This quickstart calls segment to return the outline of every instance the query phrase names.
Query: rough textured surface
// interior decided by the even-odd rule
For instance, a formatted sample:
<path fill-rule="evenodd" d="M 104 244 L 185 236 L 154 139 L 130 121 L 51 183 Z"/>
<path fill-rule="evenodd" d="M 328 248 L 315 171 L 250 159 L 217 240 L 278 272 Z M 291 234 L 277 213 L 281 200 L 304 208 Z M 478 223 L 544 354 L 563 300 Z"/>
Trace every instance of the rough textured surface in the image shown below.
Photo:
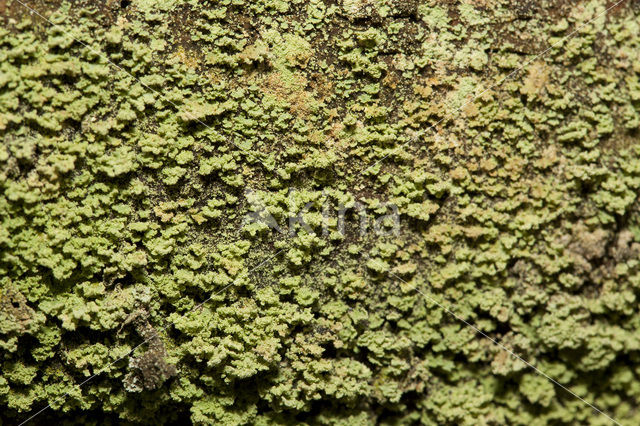
<path fill-rule="evenodd" d="M 190 420 L 197 424 L 610 424 L 584 403 L 555 386 L 417 293 L 412 286 L 448 305 L 460 315 L 622 423 L 640 425 L 640 211 L 638 201 L 640 186 L 640 4 L 629 0 L 594 21 L 502 83 L 503 78 L 601 12 L 614 2 L 507 1 L 293 0 L 143 0 L 28 3 L 57 25 L 51 26 L 13 0 L 0 0 L 0 421 L 13 424 L 51 403 L 33 423 L 156 423 Z M 374 210 L 384 201 L 397 205 L 401 215 L 400 235 L 379 236 L 355 231 L 310 234 L 299 225 L 294 236 L 243 220 L 252 208 L 244 188 L 251 188 L 281 225 L 310 200 L 317 204 L 304 215 L 317 229 L 321 206 L 362 199 Z M 249 271 L 281 248 L 283 252 L 253 274 Z M 75 386 L 96 372 L 103 372 L 80 388 Z"/>

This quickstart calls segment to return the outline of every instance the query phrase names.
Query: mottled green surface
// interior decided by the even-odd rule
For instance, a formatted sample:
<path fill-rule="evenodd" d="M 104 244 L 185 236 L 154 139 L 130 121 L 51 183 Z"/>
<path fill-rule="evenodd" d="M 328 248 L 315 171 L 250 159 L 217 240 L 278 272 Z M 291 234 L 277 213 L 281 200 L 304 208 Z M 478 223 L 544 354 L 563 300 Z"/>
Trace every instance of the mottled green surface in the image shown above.
<path fill-rule="evenodd" d="M 184 1 L 180 0 L 82 1 L 57 5 L 40 1 L 28 3 L 57 25 L 50 25 L 13 0 L 0 0 L 0 423 L 15 424 L 51 403 L 32 423 L 169 423 L 176 420 L 224 424 L 610 424 L 609 420 L 464 325 L 413 288 L 439 301 L 623 424 L 640 425 L 640 144 L 640 4 L 627 0 L 536 60 L 535 56 L 605 10 L 613 2 L 344 0 L 340 2 L 265 0 Z M 400 235 L 359 234 L 354 213 L 346 233 L 308 234 L 301 226 L 294 237 L 243 220 L 251 208 L 245 187 L 257 193 L 280 224 L 311 200 L 318 206 L 305 217 L 318 230 L 321 206 L 361 200 L 374 209 L 385 201 L 400 207 Z M 282 249 L 281 253 L 253 273 L 253 268 Z M 504 81 L 511 72 L 530 61 L 523 71 Z M 99 371 L 100 375 L 78 388 L 77 384 Z"/>

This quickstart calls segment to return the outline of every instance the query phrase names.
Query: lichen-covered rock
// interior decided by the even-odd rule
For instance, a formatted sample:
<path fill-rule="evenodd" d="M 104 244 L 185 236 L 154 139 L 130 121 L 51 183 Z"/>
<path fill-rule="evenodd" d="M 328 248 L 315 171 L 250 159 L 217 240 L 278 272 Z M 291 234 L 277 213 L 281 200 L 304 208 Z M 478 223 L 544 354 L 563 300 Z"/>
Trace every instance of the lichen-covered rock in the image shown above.
<path fill-rule="evenodd" d="M 319 0 L 162 0 L 39 2 L 31 4 L 48 22 L 13 0 L 0 1 L 0 385 L 0 423 L 19 423 L 49 404 L 33 423 L 168 424 L 189 421 L 196 424 L 606 424 L 608 419 L 460 321 L 470 323 L 624 425 L 640 424 L 640 143 L 640 8 L 633 0 L 614 5 L 603 0 L 561 1 Z"/>

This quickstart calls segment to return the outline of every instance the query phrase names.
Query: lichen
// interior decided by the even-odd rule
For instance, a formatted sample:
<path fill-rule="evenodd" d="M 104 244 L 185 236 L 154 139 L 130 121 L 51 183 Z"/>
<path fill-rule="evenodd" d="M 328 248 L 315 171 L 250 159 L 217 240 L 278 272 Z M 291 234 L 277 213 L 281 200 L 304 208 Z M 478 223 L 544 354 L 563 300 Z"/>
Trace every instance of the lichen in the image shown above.
<path fill-rule="evenodd" d="M 0 270 L 0 423 L 17 424 L 48 404 L 35 423 L 103 423 L 301 424 L 605 424 L 606 418 L 486 338 L 491 337 L 624 425 L 640 423 L 640 201 L 640 36 L 639 8 L 627 1 L 603 14 L 610 2 L 508 1 L 288 0 L 165 0 L 32 2 L 48 23 L 13 0 L 0 1 Z"/>

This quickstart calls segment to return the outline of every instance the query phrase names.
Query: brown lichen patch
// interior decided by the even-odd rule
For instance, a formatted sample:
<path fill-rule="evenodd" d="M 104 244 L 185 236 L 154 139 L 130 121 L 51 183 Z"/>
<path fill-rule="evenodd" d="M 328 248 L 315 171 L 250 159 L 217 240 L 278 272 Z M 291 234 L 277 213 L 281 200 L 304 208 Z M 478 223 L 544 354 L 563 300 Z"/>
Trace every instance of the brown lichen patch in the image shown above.
<path fill-rule="evenodd" d="M 637 4 L 637 1 L 624 1 L 620 2 L 620 0 L 607 0 L 605 7 L 608 10 L 607 15 L 613 17 L 620 16 L 624 13 L 624 9 L 628 7 L 632 7 Z"/>
<path fill-rule="evenodd" d="M 583 274 L 591 272 L 599 260 L 605 255 L 608 241 L 611 237 L 610 233 L 604 230 L 599 228 L 592 231 L 583 223 L 577 223 L 573 229 L 573 236 L 566 235 L 561 238 L 560 243 L 566 246 L 575 265 L 576 271 Z"/>
<path fill-rule="evenodd" d="M 0 293 L 0 316 L 8 327 L 10 324 L 12 329 L 19 334 L 26 332 L 35 315 L 35 311 L 28 306 L 27 301 L 23 294 L 10 286 L 6 286 Z"/>
<path fill-rule="evenodd" d="M 386 86 L 393 90 L 394 89 L 395 89 L 400 81 L 400 80 L 396 74 L 392 72 L 388 72 L 386 76 L 383 78 L 382 83 Z"/>
<path fill-rule="evenodd" d="M 469 0 L 468 3 L 469 3 L 476 7 L 482 8 L 486 7 L 489 2 L 487 1 L 489 0 Z"/>
<path fill-rule="evenodd" d="M 310 111 L 310 104 L 315 97 L 312 93 L 304 90 L 308 83 L 306 78 L 299 74 L 292 75 L 289 80 L 284 79 L 280 72 L 274 71 L 266 75 L 260 83 L 261 89 L 279 99 L 288 103 L 290 111 L 294 115 L 303 117 L 308 115 Z"/>
<path fill-rule="evenodd" d="M 532 64 L 520 90 L 521 94 L 533 97 L 539 93 L 546 85 L 549 81 L 550 70 L 543 61 L 539 61 L 533 64 Z"/>
<path fill-rule="evenodd" d="M 174 365 L 167 363 L 166 359 L 167 355 L 165 347 L 156 330 L 148 322 L 146 312 L 141 312 L 133 320 L 137 333 L 147 342 L 148 346 L 147 350 L 141 355 L 130 360 L 130 364 L 131 370 L 124 380 L 125 386 L 129 391 L 134 391 L 151 390 L 159 388 L 166 380 L 176 375 L 178 371 Z"/>
<path fill-rule="evenodd" d="M 317 95 L 317 99 L 323 100 L 333 95 L 335 84 L 331 79 L 327 77 L 327 74 L 317 72 L 311 74 L 310 79 L 308 85 L 312 92 Z"/>
<path fill-rule="evenodd" d="M 192 69 L 196 69 L 200 66 L 201 59 L 200 55 L 193 51 L 188 51 L 182 46 L 178 46 L 176 50 L 173 54 L 173 57 L 177 59 L 180 63 Z"/>
<path fill-rule="evenodd" d="M 477 105 L 473 102 L 472 103 L 473 98 L 468 98 L 468 99 L 463 106 L 462 111 L 466 117 L 470 117 L 469 118 L 477 116 L 479 114 L 479 110 Z"/>

